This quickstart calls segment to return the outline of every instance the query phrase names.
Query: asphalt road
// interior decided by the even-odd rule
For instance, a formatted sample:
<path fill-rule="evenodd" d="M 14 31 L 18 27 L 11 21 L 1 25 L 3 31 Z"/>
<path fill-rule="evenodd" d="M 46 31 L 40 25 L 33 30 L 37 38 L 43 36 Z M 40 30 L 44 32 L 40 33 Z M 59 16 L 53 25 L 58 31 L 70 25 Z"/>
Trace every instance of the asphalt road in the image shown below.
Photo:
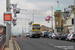
<path fill-rule="evenodd" d="M 35 38 L 23 37 L 21 38 L 17 37 L 16 40 L 17 38 L 17 42 L 21 50 L 75 50 L 75 42 L 66 41 L 62 40 L 51 39 L 47 38 Z"/>

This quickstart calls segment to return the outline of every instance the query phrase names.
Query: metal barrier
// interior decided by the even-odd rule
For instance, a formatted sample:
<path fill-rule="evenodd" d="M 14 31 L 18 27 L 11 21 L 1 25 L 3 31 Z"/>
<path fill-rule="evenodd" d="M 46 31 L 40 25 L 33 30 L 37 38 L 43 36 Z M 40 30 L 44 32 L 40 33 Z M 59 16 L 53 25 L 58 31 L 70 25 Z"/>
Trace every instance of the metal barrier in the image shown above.
<path fill-rule="evenodd" d="M 6 40 L 6 36 L 4 35 L 3 34 L 0 38 L 0 50 L 1 48 L 5 42 Z"/>

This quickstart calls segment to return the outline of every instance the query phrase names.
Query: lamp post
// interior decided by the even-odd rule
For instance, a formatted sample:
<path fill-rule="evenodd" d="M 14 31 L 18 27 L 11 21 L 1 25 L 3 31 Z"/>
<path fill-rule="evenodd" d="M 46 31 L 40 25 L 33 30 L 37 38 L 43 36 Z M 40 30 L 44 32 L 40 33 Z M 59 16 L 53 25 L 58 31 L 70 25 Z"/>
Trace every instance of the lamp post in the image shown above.
<path fill-rule="evenodd" d="M 74 34 L 75 32 L 75 0 L 74 1 Z"/>
<path fill-rule="evenodd" d="M 19 19 L 24 19 L 25 21 L 25 34 L 26 32 L 26 19 L 28 22 L 28 31 L 29 29 L 29 20 L 30 22 L 29 18 L 16 18 Z"/>
<path fill-rule="evenodd" d="M 51 6 L 51 11 L 52 23 L 52 34 L 53 32 L 53 6 Z"/>
<path fill-rule="evenodd" d="M 51 15 L 50 19 L 51 17 L 52 25 L 52 34 L 53 32 L 53 17 Z"/>

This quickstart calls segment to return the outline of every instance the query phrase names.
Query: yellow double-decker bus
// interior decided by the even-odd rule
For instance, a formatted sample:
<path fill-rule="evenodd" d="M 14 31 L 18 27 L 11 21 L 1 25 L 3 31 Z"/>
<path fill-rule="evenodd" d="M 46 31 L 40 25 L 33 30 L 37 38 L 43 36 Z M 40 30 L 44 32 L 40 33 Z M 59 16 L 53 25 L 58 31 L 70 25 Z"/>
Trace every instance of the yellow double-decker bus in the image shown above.
<path fill-rule="evenodd" d="M 39 39 L 41 32 L 41 28 L 40 24 L 39 24 L 33 23 L 35 24 L 32 24 L 31 30 L 32 28 L 30 35 L 30 37 L 38 37 Z"/>

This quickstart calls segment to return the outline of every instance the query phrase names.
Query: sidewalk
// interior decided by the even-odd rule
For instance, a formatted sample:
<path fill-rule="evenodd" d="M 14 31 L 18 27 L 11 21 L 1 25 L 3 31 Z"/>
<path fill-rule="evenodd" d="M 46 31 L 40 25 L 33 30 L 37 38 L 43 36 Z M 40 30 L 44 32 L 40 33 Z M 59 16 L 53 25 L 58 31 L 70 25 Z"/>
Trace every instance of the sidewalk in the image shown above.
<path fill-rule="evenodd" d="M 9 39 L 9 48 L 4 47 L 6 48 L 3 50 L 14 50 L 14 47 L 12 41 L 12 37 L 10 41 Z"/>

